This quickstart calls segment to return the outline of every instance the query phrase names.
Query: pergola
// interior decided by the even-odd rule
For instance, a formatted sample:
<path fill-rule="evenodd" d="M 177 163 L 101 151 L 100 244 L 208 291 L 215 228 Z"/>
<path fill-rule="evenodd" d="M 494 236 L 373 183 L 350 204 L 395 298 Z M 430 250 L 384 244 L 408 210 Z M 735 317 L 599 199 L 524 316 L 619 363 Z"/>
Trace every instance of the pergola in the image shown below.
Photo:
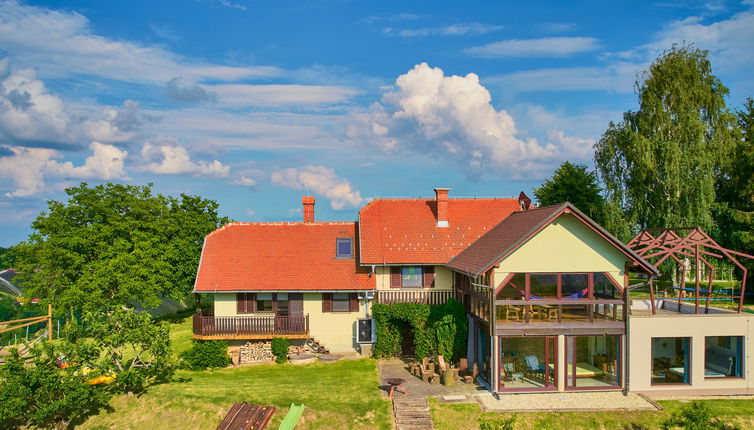
<path fill-rule="evenodd" d="M 678 297 L 678 307 L 680 311 L 685 283 L 687 268 L 685 260 L 692 259 L 696 273 L 695 280 L 695 313 L 700 313 L 700 288 L 702 281 L 700 273 L 700 268 L 702 264 L 708 268 L 709 272 L 706 295 L 705 314 L 708 310 L 713 291 L 713 282 L 715 269 L 708 259 L 715 258 L 728 260 L 743 271 L 740 295 L 726 295 L 732 299 L 738 298 L 738 312 L 742 313 L 748 271 L 744 265 L 740 263 L 736 257 L 754 259 L 754 256 L 735 251 L 722 247 L 699 227 L 674 227 L 672 228 L 660 228 L 644 229 L 633 238 L 628 244 L 637 254 L 649 261 L 657 267 L 669 258 L 677 262 L 682 268 L 681 282 Z M 655 295 L 653 283 L 650 278 L 649 287 L 652 314 L 656 314 L 655 303 Z"/>

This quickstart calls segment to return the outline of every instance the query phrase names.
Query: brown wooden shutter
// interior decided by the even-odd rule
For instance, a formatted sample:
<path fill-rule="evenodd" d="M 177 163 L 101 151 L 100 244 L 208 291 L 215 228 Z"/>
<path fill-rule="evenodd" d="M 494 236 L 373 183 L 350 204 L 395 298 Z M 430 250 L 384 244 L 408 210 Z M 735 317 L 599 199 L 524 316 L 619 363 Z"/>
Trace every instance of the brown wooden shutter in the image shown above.
<path fill-rule="evenodd" d="M 299 316 L 303 315 L 303 293 L 288 293 L 289 307 L 289 314 L 295 316 Z"/>
<path fill-rule="evenodd" d="M 402 272 L 400 266 L 390 266 L 390 288 L 402 288 Z"/>
<path fill-rule="evenodd" d="M 256 293 L 246 293 L 246 305 L 247 313 L 256 313 Z"/>
<path fill-rule="evenodd" d="M 323 293 L 322 296 L 322 312 L 332 312 L 332 293 Z"/>
<path fill-rule="evenodd" d="M 236 309 L 237 314 L 243 314 L 247 313 L 246 310 L 246 294 L 244 293 L 238 293 L 237 292 L 236 297 L 237 311 Z"/>
<path fill-rule="evenodd" d="M 350 293 L 349 296 L 349 312 L 358 312 L 359 308 L 358 295 L 358 293 Z"/>
<path fill-rule="evenodd" d="M 424 288 L 435 288 L 435 266 L 423 266 L 423 284 Z"/>

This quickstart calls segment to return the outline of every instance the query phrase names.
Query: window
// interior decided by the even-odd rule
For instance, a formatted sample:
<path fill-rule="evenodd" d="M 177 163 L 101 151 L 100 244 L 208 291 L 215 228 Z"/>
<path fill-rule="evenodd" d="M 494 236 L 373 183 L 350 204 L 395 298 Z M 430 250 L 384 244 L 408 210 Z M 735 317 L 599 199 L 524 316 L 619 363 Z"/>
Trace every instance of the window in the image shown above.
<path fill-rule="evenodd" d="M 652 338 L 652 369 L 651 382 L 653 385 L 666 384 L 690 384 L 690 376 L 690 338 L 686 337 L 664 337 L 662 338 Z"/>
<path fill-rule="evenodd" d="M 273 299 L 272 294 L 257 294 L 256 299 L 256 312 L 262 313 L 263 312 L 273 312 Z"/>
<path fill-rule="evenodd" d="M 236 293 L 236 314 L 249 314 L 254 312 L 255 296 L 257 296 L 253 293 Z"/>
<path fill-rule="evenodd" d="M 541 299 L 546 297 L 551 298 L 557 298 L 557 274 L 530 274 L 530 295 L 531 299 Z"/>
<path fill-rule="evenodd" d="M 566 337 L 566 388 L 588 388 L 601 389 L 620 386 L 620 336 L 570 336 Z"/>
<path fill-rule="evenodd" d="M 573 299 L 588 298 L 588 285 L 589 275 L 585 273 L 583 274 L 561 274 L 561 293 L 563 299 Z"/>
<path fill-rule="evenodd" d="M 621 299 L 622 295 L 620 291 L 618 290 L 605 273 L 600 272 L 594 274 L 594 299 Z"/>
<path fill-rule="evenodd" d="M 403 287 L 422 287 L 422 268 L 417 266 L 411 266 L 407 267 L 401 267 L 401 283 Z"/>
<path fill-rule="evenodd" d="M 705 338 L 705 378 L 742 377 L 743 345 L 744 338 L 740 336 L 711 336 Z"/>
<path fill-rule="evenodd" d="M 336 238 L 336 258 L 349 258 L 353 257 L 353 242 L 352 238 Z"/>
<path fill-rule="evenodd" d="M 359 302 L 357 293 L 322 293 L 322 312 L 359 312 Z"/>

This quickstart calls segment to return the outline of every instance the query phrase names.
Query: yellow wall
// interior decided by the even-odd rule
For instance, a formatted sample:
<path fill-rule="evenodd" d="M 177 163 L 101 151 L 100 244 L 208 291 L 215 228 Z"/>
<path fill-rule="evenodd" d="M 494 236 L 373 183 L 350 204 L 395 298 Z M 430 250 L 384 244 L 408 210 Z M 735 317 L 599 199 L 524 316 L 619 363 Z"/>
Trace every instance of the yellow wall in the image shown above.
<path fill-rule="evenodd" d="M 309 327 L 311 336 L 332 352 L 354 352 L 357 347 L 355 342 L 356 330 L 356 320 L 364 317 L 364 305 L 360 300 L 358 312 L 322 312 L 322 293 L 304 293 L 303 313 L 309 315 Z M 236 293 L 214 294 L 214 308 L 215 316 L 270 316 L 270 313 L 256 314 L 244 314 L 240 315 L 236 313 Z"/>
<path fill-rule="evenodd" d="M 496 288 L 509 273 L 542 272 L 606 272 L 612 276 L 619 285 L 623 285 L 624 266 L 630 260 L 610 242 L 603 238 L 571 214 L 563 214 L 530 239 L 500 263 L 500 267 L 494 270 Z"/>
<path fill-rule="evenodd" d="M 696 315 L 680 314 L 645 316 L 631 316 L 630 321 L 630 387 L 631 391 L 682 390 L 704 389 L 709 390 L 754 390 L 752 370 L 754 363 L 752 332 L 754 328 L 754 314 L 728 314 L 706 314 Z M 690 385 L 651 385 L 652 355 L 651 341 L 652 337 L 691 337 Z M 743 364 L 743 374 L 746 378 L 704 378 L 705 336 L 744 336 Z"/>
<path fill-rule="evenodd" d="M 435 266 L 435 288 L 410 288 L 410 290 L 424 290 L 428 291 L 437 290 L 448 290 L 452 289 L 453 283 L 453 272 L 445 266 Z M 390 267 L 381 267 L 379 266 L 375 268 L 376 274 L 376 290 L 390 290 Z"/>

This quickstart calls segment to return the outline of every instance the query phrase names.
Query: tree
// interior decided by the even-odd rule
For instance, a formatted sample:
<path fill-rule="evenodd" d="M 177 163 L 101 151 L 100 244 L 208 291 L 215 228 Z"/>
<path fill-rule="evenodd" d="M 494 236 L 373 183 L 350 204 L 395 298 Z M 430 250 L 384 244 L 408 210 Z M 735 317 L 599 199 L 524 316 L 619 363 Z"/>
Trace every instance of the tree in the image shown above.
<path fill-rule="evenodd" d="M 153 195 L 151 186 L 131 186 L 110 183 L 93 187 L 83 184 L 65 190 L 69 197 L 67 202 L 49 201 L 47 211 L 41 213 L 32 224 L 33 231 L 28 240 L 16 246 L 16 267 L 29 295 L 55 302 L 56 309 L 67 310 L 81 309 L 96 310 L 115 305 L 157 307 L 162 297 L 183 298 L 191 291 L 198 263 L 204 236 L 229 220 L 218 216 L 216 202 L 183 194 L 178 198 Z"/>
<path fill-rule="evenodd" d="M 605 220 L 605 201 L 601 194 L 596 172 L 590 172 L 585 164 L 572 164 L 566 160 L 553 174 L 552 179 L 547 180 L 538 188 L 533 191 L 540 205 L 546 206 L 569 202 L 573 204 L 599 224 L 603 224 Z"/>
<path fill-rule="evenodd" d="M 84 375 L 82 362 L 73 361 L 69 367 L 61 368 L 56 365 L 56 358 L 59 354 L 52 345 L 45 343 L 40 347 L 32 349 L 33 363 L 27 365 L 16 349 L 11 349 L 11 354 L 0 368 L 0 428 L 18 428 L 24 426 L 65 429 L 69 424 L 94 413 L 107 405 L 113 393 L 108 387 L 86 383 L 92 374 Z"/>
<path fill-rule="evenodd" d="M 726 107 L 726 98 L 729 91 L 713 73 L 706 51 L 687 45 L 675 46 L 663 53 L 637 81 L 635 86 L 639 101 L 639 110 L 625 112 L 622 123 L 609 123 L 608 128 L 595 146 L 595 160 L 610 203 L 622 207 L 630 228 L 685 226 L 700 226 L 709 230 L 713 224 L 711 209 L 715 200 L 715 181 L 719 171 L 720 161 L 726 157 L 736 139 L 735 117 Z"/>
<path fill-rule="evenodd" d="M 724 246 L 750 254 L 754 254 L 754 100 L 748 98 L 742 109 L 737 112 L 739 126 L 741 133 L 741 138 L 735 145 L 730 156 L 723 160 L 721 171 L 717 186 L 718 203 L 715 214 L 718 225 L 726 228 L 720 228 L 717 235 Z M 754 269 L 750 261 L 744 259 L 743 263 Z"/>
<path fill-rule="evenodd" d="M 172 360 L 172 349 L 167 323 L 156 323 L 148 313 L 137 313 L 120 308 L 116 308 L 108 312 L 99 312 L 87 313 L 83 318 L 79 330 L 71 329 L 76 335 L 69 337 L 74 345 L 88 346 L 91 340 L 103 358 L 100 367 L 116 374 L 115 384 L 124 392 L 139 393 L 154 383 L 170 380 L 176 368 Z"/>

